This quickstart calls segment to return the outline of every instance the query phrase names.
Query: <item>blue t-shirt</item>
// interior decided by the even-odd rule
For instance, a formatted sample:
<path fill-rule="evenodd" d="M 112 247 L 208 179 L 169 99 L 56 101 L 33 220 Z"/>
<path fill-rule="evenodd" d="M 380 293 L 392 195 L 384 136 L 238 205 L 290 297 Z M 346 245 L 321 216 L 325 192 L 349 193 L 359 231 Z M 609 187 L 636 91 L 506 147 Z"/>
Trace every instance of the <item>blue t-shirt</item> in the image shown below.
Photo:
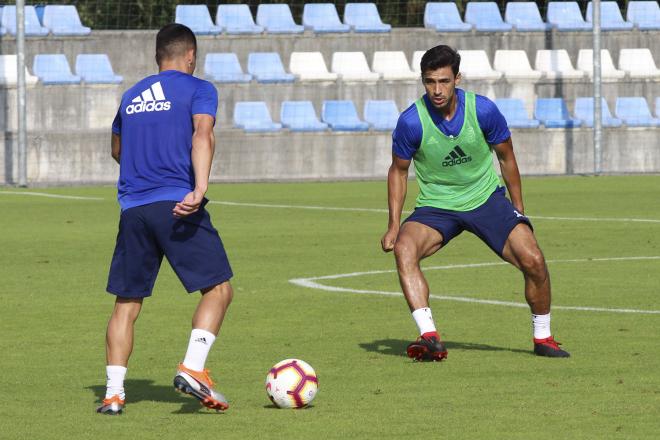
<path fill-rule="evenodd" d="M 395 155 L 405 160 L 411 160 L 420 146 L 423 135 L 422 125 L 416 107 L 414 103 L 400 115 L 395 129 L 392 134 L 393 144 L 392 150 Z M 476 112 L 479 125 L 488 144 L 495 145 L 506 141 L 511 135 L 504 117 L 494 103 L 486 97 L 476 94 Z M 456 136 L 460 133 L 464 121 L 465 105 L 465 92 L 461 89 L 456 89 L 457 103 L 456 111 L 452 119 L 447 121 L 439 111 L 435 109 L 426 94 L 422 97 L 433 121 L 443 134 L 447 136 Z"/>
<path fill-rule="evenodd" d="M 218 104 L 217 90 L 211 83 L 179 71 L 169 70 L 145 78 L 125 92 L 112 126 L 113 133 L 121 136 L 120 173 L 118 183 L 118 199 L 122 210 L 159 201 L 180 201 L 195 187 L 195 181 L 191 159 L 192 137 L 194 129 L 192 116 L 196 114 L 209 114 L 215 118 Z"/>

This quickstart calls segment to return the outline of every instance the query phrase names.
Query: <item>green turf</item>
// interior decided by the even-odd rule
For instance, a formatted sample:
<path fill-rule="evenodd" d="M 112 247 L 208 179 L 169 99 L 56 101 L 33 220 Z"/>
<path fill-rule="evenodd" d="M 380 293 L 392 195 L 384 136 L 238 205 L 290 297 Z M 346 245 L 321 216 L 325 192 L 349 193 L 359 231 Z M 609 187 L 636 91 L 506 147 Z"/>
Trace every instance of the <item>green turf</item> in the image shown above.
<path fill-rule="evenodd" d="M 96 415 L 93 410 L 104 390 L 104 332 L 114 298 L 103 291 L 119 218 L 112 187 L 33 189 L 29 191 L 103 198 L 99 200 L 70 200 L 8 194 L 1 187 L 0 322 L 2 349 L 0 364 L 0 439 L 350 438 L 553 439 L 657 439 L 660 431 L 660 315 L 554 310 L 552 330 L 573 356 L 569 359 L 540 359 L 531 354 L 529 312 L 523 308 L 433 300 L 434 315 L 450 349 L 448 361 L 438 364 L 414 364 L 402 353 L 417 331 L 401 297 L 319 291 L 293 285 L 288 279 L 393 268 L 393 257 L 380 252 L 379 240 L 387 224 L 387 213 L 208 205 L 235 270 L 235 299 L 208 363 L 232 405 L 225 415 L 204 411 L 195 400 L 174 393 L 171 385 L 174 369 L 184 354 L 197 295 L 187 296 L 169 267 L 164 263 L 153 297 L 147 300 L 136 329 L 136 344 L 127 379 L 127 413 L 115 418 Z M 550 263 L 555 305 L 660 310 L 660 260 L 587 261 L 613 257 L 660 256 L 660 176 L 620 176 L 616 177 L 527 178 L 524 182 L 526 209 L 531 217 L 654 218 L 655 222 L 534 219 L 538 239 Z M 214 201 L 386 209 L 385 182 L 331 183 L 212 185 L 208 195 Z M 522 277 L 507 265 L 427 271 L 433 294 L 522 302 Z M 264 380 L 270 366 L 286 357 L 299 357 L 316 368 L 321 388 L 311 408 L 299 411 L 273 409 L 265 395 Z M 471 235 L 463 234 L 423 265 L 432 266 L 498 262 L 497 257 Z M 392 272 L 323 281 L 327 285 L 355 289 L 398 292 L 397 276 Z M 412 206 L 415 187 L 411 184 L 408 208 Z"/>

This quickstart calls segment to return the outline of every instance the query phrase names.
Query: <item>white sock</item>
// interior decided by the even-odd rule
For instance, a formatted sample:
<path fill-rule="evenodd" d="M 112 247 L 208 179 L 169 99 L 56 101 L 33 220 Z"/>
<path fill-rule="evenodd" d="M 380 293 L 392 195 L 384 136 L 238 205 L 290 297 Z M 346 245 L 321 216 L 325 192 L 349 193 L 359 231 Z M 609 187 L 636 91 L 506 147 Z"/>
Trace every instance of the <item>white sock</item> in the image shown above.
<path fill-rule="evenodd" d="M 544 315 L 540 315 L 532 314 L 533 336 L 536 339 L 543 339 L 547 338 L 551 336 L 551 331 L 550 327 L 551 315 L 550 313 Z"/>
<path fill-rule="evenodd" d="M 419 330 L 420 335 L 430 332 L 437 332 L 435 325 L 432 315 L 431 309 L 429 307 L 425 307 L 416 310 L 412 312 L 412 316 L 416 323 Z"/>
<path fill-rule="evenodd" d="M 106 366 L 107 385 L 105 398 L 108 399 L 115 395 L 119 395 L 120 399 L 125 400 L 124 381 L 127 370 L 127 367 L 112 365 Z"/>
<path fill-rule="evenodd" d="M 202 371 L 204 367 L 210 349 L 216 338 L 216 336 L 206 330 L 198 329 L 193 329 L 191 334 L 187 351 L 183 363 L 185 367 L 194 371 Z"/>

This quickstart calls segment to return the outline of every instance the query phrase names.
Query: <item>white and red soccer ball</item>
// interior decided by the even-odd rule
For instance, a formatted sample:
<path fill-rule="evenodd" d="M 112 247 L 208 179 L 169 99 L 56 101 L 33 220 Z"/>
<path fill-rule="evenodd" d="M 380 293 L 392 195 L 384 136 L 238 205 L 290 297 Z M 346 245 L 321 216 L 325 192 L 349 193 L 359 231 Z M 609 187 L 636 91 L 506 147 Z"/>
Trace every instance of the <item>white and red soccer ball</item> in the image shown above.
<path fill-rule="evenodd" d="M 270 370 L 266 379 L 266 390 L 269 398 L 278 408 L 302 408 L 309 404 L 314 398 L 318 389 L 318 380 L 314 369 L 307 363 L 298 359 L 286 359 L 274 365 Z"/>

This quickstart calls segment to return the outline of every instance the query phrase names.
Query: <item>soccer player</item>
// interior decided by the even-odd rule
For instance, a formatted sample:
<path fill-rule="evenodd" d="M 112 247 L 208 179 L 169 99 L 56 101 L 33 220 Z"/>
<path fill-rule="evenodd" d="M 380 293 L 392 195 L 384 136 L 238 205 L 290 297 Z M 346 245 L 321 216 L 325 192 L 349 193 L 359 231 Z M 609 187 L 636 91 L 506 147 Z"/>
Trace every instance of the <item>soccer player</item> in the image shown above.
<path fill-rule="evenodd" d="M 184 360 L 179 364 L 174 380 L 175 388 L 200 400 L 203 405 L 211 409 L 224 410 L 229 407 L 225 397 L 214 390 L 209 371 L 204 368 L 208 353 L 217 335 L 233 295 L 229 280 L 233 275 L 222 242 L 205 209 L 209 175 L 215 146 L 213 130 L 218 101 L 216 88 L 210 83 L 192 76 L 196 65 L 196 39 L 191 29 L 179 24 L 168 24 L 159 31 L 156 38 L 156 59 L 160 73 L 144 78 L 125 92 L 112 127 L 111 156 L 119 163 L 118 198 L 121 209 L 118 235 L 109 273 L 107 292 L 116 295 L 115 305 L 107 327 L 106 347 L 107 363 L 107 388 L 105 399 L 96 412 L 113 415 L 121 413 L 125 403 L 124 380 L 133 346 L 134 324 L 140 312 L 144 298 L 150 296 L 164 254 L 188 292 L 201 291 L 201 298 L 192 319 L 192 330 Z"/>
<path fill-rule="evenodd" d="M 532 313 L 534 353 L 539 356 L 568 357 L 569 353 L 559 348 L 550 331 L 550 280 L 544 257 L 536 241 L 530 221 L 524 214 L 520 177 L 512 144 L 511 135 L 504 118 L 491 100 L 457 88 L 460 83 L 460 55 L 449 46 L 441 45 L 428 50 L 421 59 L 422 82 L 426 93 L 401 114 L 393 133 L 392 162 L 388 174 L 388 193 L 389 221 L 388 228 L 381 241 L 384 252 L 394 251 L 401 287 L 421 336 L 407 347 L 407 356 L 420 361 L 440 361 L 447 357 L 447 351 L 436 328 L 429 305 L 429 286 L 420 268 L 420 261 L 438 251 L 464 230 L 476 235 L 503 259 L 522 271 L 525 283 L 525 296 Z M 406 195 L 408 171 L 413 158 L 419 189 L 415 211 L 400 225 L 401 214 Z M 493 165 L 491 150 L 496 152 L 504 182 L 512 200 L 507 199 Z"/>

